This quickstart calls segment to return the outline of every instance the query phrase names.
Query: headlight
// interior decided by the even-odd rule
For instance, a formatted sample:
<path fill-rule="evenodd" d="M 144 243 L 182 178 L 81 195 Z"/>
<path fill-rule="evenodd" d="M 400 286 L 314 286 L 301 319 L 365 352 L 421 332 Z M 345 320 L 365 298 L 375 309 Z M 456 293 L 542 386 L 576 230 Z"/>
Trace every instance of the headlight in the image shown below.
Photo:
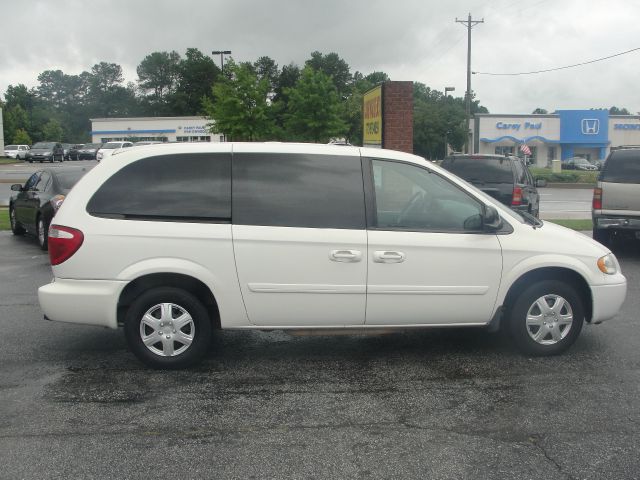
<path fill-rule="evenodd" d="M 45 156 L 47 156 L 51 155 L 52 152 L 48 151 L 47 151 L 43 152 L 44 157 Z"/>
<path fill-rule="evenodd" d="M 618 273 L 618 263 L 614 254 L 609 254 L 604 256 L 598 259 L 597 264 L 600 271 L 606 274 L 612 275 Z"/>

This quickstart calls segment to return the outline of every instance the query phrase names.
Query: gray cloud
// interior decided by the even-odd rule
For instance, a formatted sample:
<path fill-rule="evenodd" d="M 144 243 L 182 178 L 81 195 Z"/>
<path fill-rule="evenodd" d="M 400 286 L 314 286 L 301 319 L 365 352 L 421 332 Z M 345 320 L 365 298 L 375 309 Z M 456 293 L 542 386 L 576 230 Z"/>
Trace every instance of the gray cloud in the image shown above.
<path fill-rule="evenodd" d="M 253 60 L 262 55 L 272 56 L 280 66 L 293 62 L 301 65 L 314 50 L 338 53 L 353 69 L 366 73 L 382 69 L 396 80 L 415 80 L 442 91 L 445 86 L 455 86 L 455 95 L 463 96 L 466 84 L 466 31 L 454 18 L 465 18 L 468 12 L 486 22 L 473 29 L 473 69 L 479 71 L 506 72 L 528 71 L 571 64 L 637 47 L 633 39 L 640 7 L 637 2 L 614 0 L 607 2 L 568 0 L 492 1 L 452 0 L 448 2 L 429 0 L 310 1 L 304 0 L 167 1 L 95 0 L 91 2 L 77 0 L 35 1 L 0 0 L 0 13 L 13 21 L 3 23 L 3 43 L 0 53 L 0 93 L 4 93 L 9 84 L 36 85 L 39 72 L 57 68 L 74 75 L 101 61 L 116 62 L 123 67 L 127 80 L 136 81 L 136 65 L 152 51 L 175 50 L 183 55 L 187 47 L 196 47 L 207 53 L 215 49 L 231 49 L 236 60 Z M 635 93 L 639 52 L 585 67 L 539 75 L 515 77 L 473 76 L 473 88 L 481 102 L 495 113 L 528 113 L 538 106 L 549 109 L 621 106 L 640 112 L 640 99 Z"/>

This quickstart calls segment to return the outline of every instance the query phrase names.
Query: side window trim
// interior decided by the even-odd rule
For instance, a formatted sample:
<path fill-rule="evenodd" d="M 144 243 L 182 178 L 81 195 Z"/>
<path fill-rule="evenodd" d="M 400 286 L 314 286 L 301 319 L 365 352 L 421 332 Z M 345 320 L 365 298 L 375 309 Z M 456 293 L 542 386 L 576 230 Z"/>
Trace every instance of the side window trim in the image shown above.
<path fill-rule="evenodd" d="M 376 160 L 386 162 L 404 164 L 424 170 L 439 177 L 464 193 L 479 204 L 484 215 L 486 211 L 486 204 L 479 198 L 455 184 L 445 177 L 434 171 L 430 170 L 424 166 L 400 160 L 377 157 L 362 157 L 365 192 L 365 198 L 367 225 L 367 230 L 386 231 L 409 232 L 438 233 L 448 233 L 466 235 L 489 234 L 493 235 L 497 232 L 486 232 L 483 230 L 473 230 L 465 231 L 455 230 L 425 229 L 409 227 L 379 227 L 377 224 L 377 207 L 375 189 L 375 182 L 373 172 L 373 161 Z"/>

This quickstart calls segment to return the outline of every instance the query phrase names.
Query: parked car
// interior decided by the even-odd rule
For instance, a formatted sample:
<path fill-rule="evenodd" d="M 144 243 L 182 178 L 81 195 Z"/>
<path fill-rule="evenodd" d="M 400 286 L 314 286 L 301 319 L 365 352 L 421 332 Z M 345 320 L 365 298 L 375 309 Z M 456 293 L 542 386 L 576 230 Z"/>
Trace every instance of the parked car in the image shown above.
<path fill-rule="evenodd" d="M 562 169 L 592 171 L 598 170 L 598 168 L 593 164 L 586 159 L 581 157 L 575 157 L 569 159 L 562 163 Z"/>
<path fill-rule="evenodd" d="M 157 141 L 139 141 L 133 143 L 133 146 L 137 147 L 139 146 L 143 146 L 155 144 L 161 144 L 165 142 Z"/>
<path fill-rule="evenodd" d="M 33 233 L 37 237 L 40 247 L 44 250 L 48 250 L 48 230 L 51 220 L 74 184 L 89 170 L 85 167 L 63 167 L 52 169 L 43 169 L 32 174 L 24 185 L 18 184 L 11 185 L 11 190 L 15 193 L 11 196 L 9 204 L 9 213 L 11 228 L 14 235 L 21 235 L 27 232 Z"/>
<path fill-rule="evenodd" d="M 539 194 L 537 190 L 537 184 L 521 158 L 515 156 L 467 154 L 456 154 L 446 158 L 441 164 L 443 168 L 457 175 L 504 204 L 516 210 L 527 212 L 537 217 L 539 216 Z"/>
<path fill-rule="evenodd" d="M 640 148 L 620 149 L 610 153 L 599 176 L 594 190 L 592 208 L 593 230 L 593 238 L 605 245 L 610 245 L 612 240 L 616 236 L 625 236 L 640 239 Z"/>
<path fill-rule="evenodd" d="M 30 148 L 28 145 L 6 145 L 4 148 L 4 156 L 7 157 L 17 159 L 25 160 L 28 152 Z"/>
<path fill-rule="evenodd" d="M 595 166 L 597 170 L 601 170 L 603 165 L 603 161 L 596 159 L 588 159 L 588 162 L 594 166 Z"/>
<path fill-rule="evenodd" d="M 26 155 L 26 159 L 30 164 L 37 160 L 41 163 L 45 161 L 52 162 L 57 161 L 64 162 L 64 151 L 62 145 L 57 142 L 38 142 L 32 146 Z"/>
<path fill-rule="evenodd" d="M 39 289 L 39 301 L 47 319 L 117 328 L 122 325 L 128 344 L 141 361 L 156 368 L 179 368 L 199 362 L 210 348 L 213 328 L 255 330 L 282 329 L 299 333 L 345 331 L 365 333 L 402 329 L 460 326 L 508 329 L 516 345 L 529 355 L 561 354 L 577 339 L 584 321 L 596 324 L 615 316 L 624 301 L 627 284 L 613 253 L 583 234 L 518 213 L 424 158 L 400 152 L 343 146 L 266 143 L 203 143 L 153 146 L 121 152 L 117 162 L 106 162 L 84 175 L 60 208 L 50 229 L 49 252 L 55 280 Z"/>
<path fill-rule="evenodd" d="M 96 160 L 96 155 L 98 150 L 102 147 L 103 143 L 89 143 L 84 145 L 78 149 L 78 153 L 77 158 L 79 160 Z"/>
<path fill-rule="evenodd" d="M 98 151 L 96 157 L 97 161 L 101 161 L 115 154 L 120 152 L 124 149 L 129 148 L 133 146 L 133 142 L 123 141 L 125 142 L 117 141 L 112 142 L 108 142 L 102 145 L 102 146 Z"/>
<path fill-rule="evenodd" d="M 84 149 L 84 144 L 73 144 L 69 149 L 68 154 L 69 160 L 76 160 L 76 161 L 80 159 L 80 151 L 83 147 Z"/>

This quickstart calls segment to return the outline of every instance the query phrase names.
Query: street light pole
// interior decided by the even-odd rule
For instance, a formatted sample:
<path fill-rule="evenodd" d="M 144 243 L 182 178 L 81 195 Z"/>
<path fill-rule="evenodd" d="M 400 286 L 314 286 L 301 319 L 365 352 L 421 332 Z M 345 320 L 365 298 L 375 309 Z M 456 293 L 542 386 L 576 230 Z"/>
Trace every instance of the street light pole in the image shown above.
<path fill-rule="evenodd" d="M 215 55 L 220 55 L 221 63 L 221 72 L 223 75 L 224 69 L 224 55 L 230 55 L 232 52 L 229 50 L 219 50 L 217 51 L 212 51 L 212 54 Z"/>
<path fill-rule="evenodd" d="M 447 138 L 449 131 L 445 130 L 444 139 L 444 156 L 447 157 L 448 155 L 448 145 Z M 448 92 L 452 92 L 455 91 L 455 87 L 445 87 L 444 92 L 444 98 L 446 102 L 447 94 Z"/>

